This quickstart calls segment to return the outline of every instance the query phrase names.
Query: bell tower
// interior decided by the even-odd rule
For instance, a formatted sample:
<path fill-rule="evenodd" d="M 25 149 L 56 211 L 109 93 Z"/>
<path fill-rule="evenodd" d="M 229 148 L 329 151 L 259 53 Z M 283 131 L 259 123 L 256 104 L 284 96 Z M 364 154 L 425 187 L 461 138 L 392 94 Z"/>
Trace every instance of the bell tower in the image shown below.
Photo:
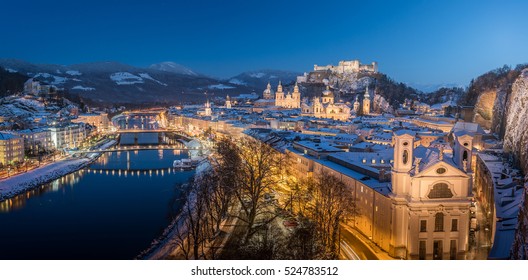
<path fill-rule="evenodd" d="M 394 158 L 392 172 L 392 185 L 393 193 L 397 195 L 397 196 L 410 194 L 410 189 L 411 181 L 410 172 L 413 166 L 413 155 L 415 132 L 405 130 L 395 131 L 393 135 L 394 153 Z"/>
<path fill-rule="evenodd" d="M 463 170 L 467 173 L 472 171 L 472 157 L 473 141 L 473 137 L 465 131 L 460 131 L 455 133 L 454 142 L 455 140 L 454 147 L 454 159 L 456 164 Z"/>
<path fill-rule="evenodd" d="M 369 86 L 367 85 L 364 96 L 363 101 L 363 114 L 366 115 L 370 114 L 370 99 Z"/>

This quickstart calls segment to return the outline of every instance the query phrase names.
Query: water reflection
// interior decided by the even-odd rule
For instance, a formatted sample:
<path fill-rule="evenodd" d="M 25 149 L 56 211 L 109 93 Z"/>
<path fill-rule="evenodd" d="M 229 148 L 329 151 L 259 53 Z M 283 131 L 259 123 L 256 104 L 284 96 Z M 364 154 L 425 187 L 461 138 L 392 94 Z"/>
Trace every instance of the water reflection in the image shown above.
<path fill-rule="evenodd" d="M 168 206 L 172 198 L 181 196 L 181 189 L 175 187 L 187 181 L 194 173 L 193 171 L 176 171 L 171 168 L 173 160 L 186 156 L 176 154 L 171 150 L 164 150 L 162 161 L 157 150 L 150 151 L 140 151 L 137 157 L 130 152 L 130 167 L 137 169 L 127 170 L 126 153 L 109 153 L 87 168 L 73 173 L 12 198 L 0 202 L 0 259 L 132 259 L 141 251 L 148 247 L 153 239 L 157 237 L 168 224 L 173 206 Z"/>

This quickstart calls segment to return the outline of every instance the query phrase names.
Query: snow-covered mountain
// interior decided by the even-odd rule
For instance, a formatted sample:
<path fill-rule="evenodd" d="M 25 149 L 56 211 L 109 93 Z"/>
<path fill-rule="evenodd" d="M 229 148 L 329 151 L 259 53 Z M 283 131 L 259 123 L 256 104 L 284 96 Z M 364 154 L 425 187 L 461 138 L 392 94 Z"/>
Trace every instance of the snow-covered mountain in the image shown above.
<path fill-rule="evenodd" d="M 168 72 L 179 74 L 194 76 L 198 76 L 199 75 L 190 69 L 182 65 L 172 62 L 168 61 L 170 62 L 164 62 L 153 64 L 149 66 L 149 69 L 151 69 Z"/>
<path fill-rule="evenodd" d="M 442 88 L 464 88 L 467 86 L 466 85 L 455 83 L 432 84 L 430 84 L 417 83 L 409 82 L 405 83 L 405 84 L 420 91 L 424 93 L 431 93 L 436 91 Z"/>
<path fill-rule="evenodd" d="M 71 94 L 78 95 L 84 99 L 103 104 L 142 103 L 168 103 L 194 101 L 198 101 L 204 98 L 203 92 L 208 91 L 210 95 L 233 95 L 252 92 L 254 88 L 245 85 L 235 84 L 197 74 L 191 70 L 175 63 L 170 62 L 162 63 L 146 68 L 137 67 L 117 62 L 95 62 L 71 65 L 34 64 L 20 60 L 10 59 L 0 59 L 0 66 L 4 72 L 22 74 L 30 78 L 34 78 L 54 86 L 59 89 L 67 90 Z"/>

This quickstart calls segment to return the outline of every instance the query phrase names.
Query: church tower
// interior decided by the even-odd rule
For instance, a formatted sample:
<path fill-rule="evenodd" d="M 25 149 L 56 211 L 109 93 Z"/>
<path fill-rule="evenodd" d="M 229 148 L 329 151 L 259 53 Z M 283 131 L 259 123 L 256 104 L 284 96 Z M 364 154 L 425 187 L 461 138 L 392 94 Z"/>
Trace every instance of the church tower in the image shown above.
<path fill-rule="evenodd" d="M 209 100 L 207 100 L 205 104 L 205 116 L 210 116 L 212 115 L 212 111 L 211 106 Z"/>
<path fill-rule="evenodd" d="M 455 133 L 454 142 L 454 160 L 458 167 L 459 167 L 467 173 L 472 171 L 472 155 L 473 141 L 473 137 L 465 131 L 460 131 Z"/>
<path fill-rule="evenodd" d="M 395 131 L 393 135 L 394 153 L 394 158 L 392 172 L 392 183 L 393 193 L 397 196 L 405 196 L 410 194 L 411 179 L 410 172 L 413 166 L 413 155 L 415 132 L 405 130 Z"/>
<path fill-rule="evenodd" d="M 294 92 L 293 90 L 292 96 L 294 104 L 293 108 L 300 108 L 301 98 L 301 94 L 299 90 L 299 88 L 297 83 L 296 81 L 294 88 Z"/>
<path fill-rule="evenodd" d="M 284 95 L 283 88 L 281 82 L 280 80 L 277 88 L 277 92 L 275 94 L 275 106 L 282 106 L 284 101 L 285 96 Z"/>
<path fill-rule="evenodd" d="M 270 82 L 268 82 L 267 86 L 263 93 L 263 98 L 267 100 L 273 99 L 272 98 L 272 91 Z"/>
<path fill-rule="evenodd" d="M 325 91 L 323 91 L 322 96 L 322 103 L 325 104 L 334 104 L 334 95 L 332 91 L 331 91 L 329 86 L 327 86 Z"/>
<path fill-rule="evenodd" d="M 231 101 L 229 95 L 227 95 L 226 100 L 225 108 L 226 107 L 228 109 L 232 108 L 231 107 Z"/>
<path fill-rule="evenodd" d="M 363 114 L 366 115 L 370 114 L 370 101 L 369 86 L 367 85 L 363 100 Z"/>
<path fill-rule="evenodd" d="M 355 114 L 357 115 L 359 112 L 359 108 L 360 104 L 358 99 L 358 95 L 356 95 L 355 102 L 353 104 L 353 109 Z"/>

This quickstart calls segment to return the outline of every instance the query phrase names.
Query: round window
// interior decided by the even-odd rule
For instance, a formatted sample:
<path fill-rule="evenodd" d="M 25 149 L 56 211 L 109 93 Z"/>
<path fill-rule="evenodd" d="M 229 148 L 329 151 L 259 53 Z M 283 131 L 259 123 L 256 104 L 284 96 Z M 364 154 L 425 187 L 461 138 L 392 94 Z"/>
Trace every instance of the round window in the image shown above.
<path fill-rule="evenodd" d="M 467 147 L 468 145 L 467 141 L 466 143 L 462 144 Z"/>
<path fill-rule="evenodd" d="M 439 168 L 435 171 L 439 174 L 444 174 L 446 171 L 446 169 L 442 167 L 440 168 Z"/>
<path fill-rule="evenodd" d="M 408 144 L 408 142 L 404 142 L 403 145 L 403 146 L 407 146 Z"/>

